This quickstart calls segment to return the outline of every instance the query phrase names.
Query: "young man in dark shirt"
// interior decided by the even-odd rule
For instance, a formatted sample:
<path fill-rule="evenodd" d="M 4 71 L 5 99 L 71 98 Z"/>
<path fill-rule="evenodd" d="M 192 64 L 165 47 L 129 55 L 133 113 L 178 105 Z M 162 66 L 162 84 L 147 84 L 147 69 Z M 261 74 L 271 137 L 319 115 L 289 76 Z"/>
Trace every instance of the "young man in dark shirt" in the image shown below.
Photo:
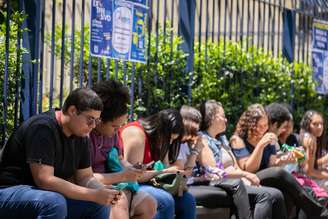
<path fill-rule="evenodd" d="M 82 218 L 109 218 L 109 208 L 105 205 L 115 204 L 120 197 L 120 192 L 107 188 L 94 177 L 91 168 L 88 135 L 98 122 L 103 106 L 101 100 L 92 89 L 80 88 L 73 91 L 67 98 L 61 111 L 52 110 L 32 117 L 23 123 L 10 137 L 6 145 L 0 151 L 0 218 L 7 218 Z"/>

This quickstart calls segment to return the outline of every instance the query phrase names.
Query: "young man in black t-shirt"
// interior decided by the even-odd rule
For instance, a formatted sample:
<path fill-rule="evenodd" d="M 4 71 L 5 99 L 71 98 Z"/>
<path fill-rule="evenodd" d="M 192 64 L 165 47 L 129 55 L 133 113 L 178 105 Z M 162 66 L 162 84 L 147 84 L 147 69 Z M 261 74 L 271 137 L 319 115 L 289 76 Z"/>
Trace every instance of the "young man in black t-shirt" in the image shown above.
<path fill-rule="evenodd" d="M 0 151 L 0 218 L 7 218 L 86 218 L 109 218 L 109 209 L 106 205 L 115 204 L 120 197 L 120 192 L 107 188 L 94 177 L 91 169 L 88 136 L 91 131 L 99 121 L 100 114 L 103 108 L 102 102 L 95 92 L 86 88 L 81 88 L 73 91 L 65 101 L 62 111 L 53 110 L 32 117 L 23 123 L 10 137 L 7 143 Z"/>

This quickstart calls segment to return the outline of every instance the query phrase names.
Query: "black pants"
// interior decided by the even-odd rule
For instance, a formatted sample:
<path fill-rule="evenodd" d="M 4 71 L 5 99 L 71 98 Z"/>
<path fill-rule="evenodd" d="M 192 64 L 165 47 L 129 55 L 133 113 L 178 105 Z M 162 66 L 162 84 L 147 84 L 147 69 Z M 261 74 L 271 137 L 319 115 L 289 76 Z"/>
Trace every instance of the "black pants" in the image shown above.
<path fill-rule="evenodd" d="M 302 209 L 308 218 L 328 218 L 328 213 L 327 209 L 323 206 L 314 198 L 310 194 L 306 192 L 293 176 L 290 173 L 279 167 L 270 167 L 272 168 L 267 168 L 256 173 L 260 180 L 262 185 L 276 188 L 280 190 L 284 195 L 285 199 L 288 203 L 286 203 L 287 209 L 289 213 L 291 209 L 291 203 L 296 205 L 300 209 Z"/>
<path fill-rule="evenodd" d="M 202 185 L 190 186 L 189 191 L 196 199 L 197 204 L 209 208 L 235 208 L 239 218 L 252 218 L 251 208 L 254 210 L 253 219 L 279 218 L 284 219 L 286 218 L 286 213 L 283 196 L 279 190 L 273 188 L 263 187 L 245 186 L 240 179 L 227 179 L 214 186 Z"/>

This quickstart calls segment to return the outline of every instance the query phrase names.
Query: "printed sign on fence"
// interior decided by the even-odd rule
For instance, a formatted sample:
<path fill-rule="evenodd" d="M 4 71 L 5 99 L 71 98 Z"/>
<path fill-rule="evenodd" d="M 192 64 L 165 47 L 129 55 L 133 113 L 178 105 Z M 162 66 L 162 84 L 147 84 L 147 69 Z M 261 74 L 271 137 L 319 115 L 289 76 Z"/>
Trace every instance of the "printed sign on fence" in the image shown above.
<path fill-rule="evenodd" d="M 103 57 L 143 63 L 145 62 L 145 26 L 147 11 L 146 0 L 136 0 L 132 1 L 118 0 L 92 0 L 91 3 L 90 38 L 90 52 L 92 56 Z"/>
<path fill-rule="evenodd" d="M 315 20 L 313 24 L 313 31 L 312 54 L 313 77 L 317 84 L 316 87 L 316 91 L 321 94 L 327 94 L 328 92 L 328 23 L 323 21 L 319 21 Z"/>

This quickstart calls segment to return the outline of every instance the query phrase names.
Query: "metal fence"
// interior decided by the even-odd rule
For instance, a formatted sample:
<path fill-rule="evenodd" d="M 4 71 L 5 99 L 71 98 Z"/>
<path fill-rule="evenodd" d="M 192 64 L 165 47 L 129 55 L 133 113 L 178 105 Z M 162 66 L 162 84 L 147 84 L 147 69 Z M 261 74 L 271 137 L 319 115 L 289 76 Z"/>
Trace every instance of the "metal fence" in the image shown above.
<path fill-rule="evenodd" d="M 90 0 L 19 0 L 18 7 L 11 0 L 0 2 L 4 13 L 0 39 L 0 45 L 3 52 L 0 62 L 3 100 L 1 106 L 1 125 L 2 143 L 4 143 L 9 133 L 22 121 L 35 114 L 55 106 L 60 107 L 67 93 L 76 87 L 91 86 L 96 81 L 119 77 L 119 72 L 123 72 L 121 79 L 125 81 L 130 80 L 131 92 L 131 103 L 134 103 L 134 92 L 140 92 L 145 88 L 140 78 L 135 79 L 136 69 L 136 64 L 132 64 L 129 71 L 129 63 L 87 56 L 88 41 L 85 34 L 88 30 L 90 14 Z M 201 43 L 215 42 L 232 40 L 240 42 L 243 46 L 247 47 L 255 45 L 276 56 L 283 55 L 291 61 L 301 61 L 311 64 L 311 32 L 313 19 L 328 19 L 328 3 L 324 0 L 214 0 L 148 0 L 149 11 L 148 16 L 148 43 L 147 56 L 154 55 L 156 64 L 160 55 L 157 49 L 161 39 L 174 50 L 172 42 L 174 36 L 179 35 L 183 38 L 184 42 L 181 48 L 188 54 L 186 72 L 198 72 L 193 67 L 194 54 L 195 50 L 200 50 Z M 13 18 L 17 11 L 23 11 L 27 16 L 21 23 Z M 191 85 L 189 84 L 187 94 L 191 102 Z M 150 51 L 150 43 L 155 43 L 156 51 Z M 151 42 L 151 33 L 155 35 L 155 42 Z M 169 34 L 170 38 L 160 38 L 161 35 Z M 198 54 L 207 57 L 206 45 L 204 54 Z M 150 67 L 152 63 L 148 60 L 146 66 Z M 134 105 L 130 107 L 132 114 Z M 156 81 L 156 75 L 152 79 Z M 195 48 L 196 42 L 199 47 Z M 81 48 L 76 51 L 75 47 Z"/>

